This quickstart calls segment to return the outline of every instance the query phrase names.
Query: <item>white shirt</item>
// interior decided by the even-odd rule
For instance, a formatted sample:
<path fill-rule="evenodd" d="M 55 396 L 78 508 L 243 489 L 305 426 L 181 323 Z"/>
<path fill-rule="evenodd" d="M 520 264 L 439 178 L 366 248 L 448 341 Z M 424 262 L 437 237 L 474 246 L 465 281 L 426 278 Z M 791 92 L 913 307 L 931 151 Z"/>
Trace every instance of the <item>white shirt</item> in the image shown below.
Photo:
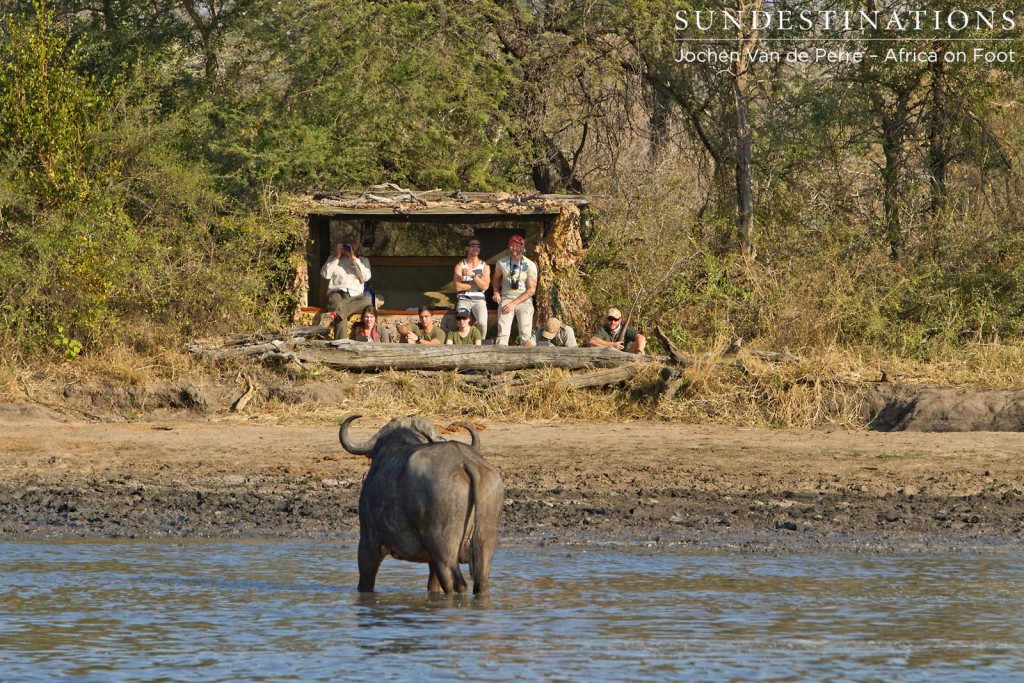
<path fill-rule="evenodd" d="M 371 272 L 368 260 L 363 257 L 354 260 L 348 256 L 339 257 L 331 256 L 321 269 L 321 276 L 328 281 L 328 293 L 339 291 L 344 291 L 353 297 L 362 295 L 364 290 L 364 283 L 371 278 Z"/>
<path fill-rule="evenodd" d="M 520 260 L 514 261 L 510 255 L 499 259 L 498 264 L 501 270 L 501 297 L 506 298 L 515 298 L 526 291 L 528 280 L 533 280 L 536 284 L 538 277 L 538 269 L 536 264 L 524 255 Z"/>

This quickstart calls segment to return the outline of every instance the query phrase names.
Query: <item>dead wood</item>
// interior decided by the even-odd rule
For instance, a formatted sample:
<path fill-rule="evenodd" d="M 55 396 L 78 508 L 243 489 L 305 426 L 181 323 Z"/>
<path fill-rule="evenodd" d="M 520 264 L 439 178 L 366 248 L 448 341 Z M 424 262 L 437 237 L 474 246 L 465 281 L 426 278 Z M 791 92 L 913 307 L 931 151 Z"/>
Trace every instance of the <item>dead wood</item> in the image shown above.
<path fill-rule="evenodd" d="M 190 347 L 189 350 L 204 357 L 218 360 L 250 356 L 261 356 L 268 352 L 280 352 L 285 343 L 278 341 L 268 343 L 260 344 L 252 344 L 241 346 L 230 346 L 226 348 L 216 349 L 202 349 Z"/>
<path fill-rule="evenodd" d="M 256 387 L 247 373 L 242 373 L 239 377 L 244 380 L 246 387 L 245 391 L 233 402 L 230 408 L 232 412 L 242 412 L 256 394 Z"/>
<path fill-rule="evenodd" d="M 673 362 L 685 367 L 693 364 L 693 361 L 680 351 L 675 346 L 662 331 L 658 325 L 654 329 L 654 334 L 668 353 Z"/>
<path fill-rule="evenodd" d="M 659 374 L 659 381 L 655 388 L 653 400 L 653 409 L 656 409 L 661 401 L 671 400 L 679 390 L 689 385 L 690 381 L 685 377 L 682 368 L 667 366 L 663 366 Z"/>
<path fill-rule="evenodd" d="M 647 359 L 608 348 L 514 347 L 480 346 L 416 346 L 395 344 L 331 343 L 313 341 L 295 345 L 294 357 L 302 363 L 315 362 L 342 369 L 368 371 L 397 370 L 468 370 L 498 373 L 510 371 L 541 368 L 559 368 L 571 370 L 615 367 L 634 364 Z"/>
<path fill-rule="evenodd" d="M 654 333 L 663 346 L 667 350 L 672 361 L 684 367 L 688 367 L 700 360 L 711 360 L 730 359 L 726 362 L 738 364 L 736 357 L 741 348 L 747 356 L 761 360 L 773 362 L 801 362 L 802 359 L 788 351 L 776 352 L 744 347 L 742 339 L 735 339 L 723 352 L 719 353 L 685 354 L 677 349 L 659 327 L 655 327 Z"/>
<path fill-rule="evenodd" d="M 644 366 L 638 362 L 633 364 L 570 376 L 563 381 L 564 386 L 569 389 L 577 389 L 601 387 L 617 384 L 632 379 Z"/>

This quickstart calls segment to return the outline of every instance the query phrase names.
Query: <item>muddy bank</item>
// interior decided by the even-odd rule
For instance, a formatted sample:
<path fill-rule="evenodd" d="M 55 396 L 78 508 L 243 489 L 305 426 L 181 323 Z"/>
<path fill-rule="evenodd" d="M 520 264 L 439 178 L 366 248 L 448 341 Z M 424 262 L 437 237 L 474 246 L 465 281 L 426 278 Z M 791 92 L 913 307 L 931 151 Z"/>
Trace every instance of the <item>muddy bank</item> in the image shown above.
<path fill-rule="evenodd" d="M 191 381 L 155 383 L 143 386 L 123 386 L 103 381 L 84 382 L 49 388 L 57 410 L 84 418 L 106 421 L 136 420 L 160 410 L 183 411 L 198 417 L 209 417 L 229 412 L 241 397 L 261 405 L 272 402 L 282 405 L 324 407 L 335 407 L 357 391 L 355 381 L 310 381 L 294 382 L 283 376 L 252 387 L 250 396 L 241 387 L 229 384 L 203 384 Z M 860 384 L 830 382 L 825 393 L 827 404 L 838 406 L 855 402 L 865 427 L 873 431 L 967 432 L 982 431 L 1024 432 L 1024 390 L 978 390 L 876 382 Z"/>
<path fill-rule="evenodd" d="M 958 388 L 945 388 L 879 383 L 869 387 L 862 404 L 861 413 L 870 429 L 878 431 L 922 431 L 945 432 L 1001 431 L 1024 432 L 1024 391 L 1012 390 L 974 390 Z"/>
<path fill-rule="evenodd" d="M 887 550 L 1018 545 L 1024 535 L 1024 450 L 1017 435 L 1004 433 L 938 434 L 821 430 L 767 430 L 652 423 L 610 425 L 481 423 L 484 455 L 501 470 L 507 488 L 502 538 L 511 543 L 571 543 L 690 544 L 770 550 L 809 549 Z M 357 493 L 367 462 L 340 449 L 334 424 L 298 424 L 236 418 L 198 420 L 183 412 L 152 421 L 109 423 L 74 420 L 36 408 L 5 406 L 1 411 L 0 538 L 83 536 L 138 537 L 357 537 Z M 369 436 L 379 422 L 367 420 L 354 431 L 357 437 Z"/>

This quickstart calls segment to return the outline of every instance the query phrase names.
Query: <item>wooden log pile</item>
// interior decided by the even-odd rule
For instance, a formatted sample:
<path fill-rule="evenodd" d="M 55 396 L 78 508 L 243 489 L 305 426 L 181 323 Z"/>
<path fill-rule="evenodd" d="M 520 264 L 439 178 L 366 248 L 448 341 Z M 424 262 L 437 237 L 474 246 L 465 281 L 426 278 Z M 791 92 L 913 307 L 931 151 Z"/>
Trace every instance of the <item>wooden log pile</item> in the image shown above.
<path fill-rule="evenodd" d="M 189 345 L 188 350 L 199 356 L 216 360 L 243 357 L 321 364 L 338 369 L 369 372 L 390 370 L 407 371 L 411 370 L 501 372 L 542 368 L 560 368 L 570 370 L 620 367 L 650 361 L 652 357 L 638 356 L 607 348 L 566 348 L 551 346 L 530 347 L 379 344 L 341 340 L 327 341 L 320 339 L 330 333 L 329 327 L 311 326 L 285 330 L 276 334 L 265 334 Z"/>
<path fill-rule="evenodd" d="M 377 344 L 311 341 L 297 346 L 294 350 L 295 357 L 301 362 L 314 362 L 341 369 L 367 371 L 396 370 L 453 370 L 491 372 L 503 372 L 542 368 L 560 368 L 570 370 L 617 367 L 636 364 L 639 357 L 607 348 L 518 347 L 502 346 L 458 346 L 450 345 L 432 346 L 393 344 Z"/>
<path fill-rule="evenodd" d="M 327 341 L 331 329 L 323 326 L 293 327 L 279 332 L 189 345 L 189 351 L 202 357 L 215 360 L 250 357 L 267 363 L 307 365 L 318 364 L 342 370 L 361 372 L 397 371 L 431 373 L 442 371 L 457 371 L 467 385 L 483 388 L 508 380 L 494 380 L 503 373 L 542 368 L 561 368 L 575 373 L 565 379 L 566 389 L 593 388 L 621 384 L 630 380 L 652 363 L 660 363 L 659 380 L 654 390 L 654 406 L 670 399 L 689 384 L 683 370 L 700 358 L 681 353 L 658 328 L 654 334 L 668 351 L 668 356 L 638 356 L 606 347 L 565 348 L 550 346 L 534 347 L 372 344 L 341 340 Z M 765 360 L 780 362 L 799 361 L 793 354 L 765 352 L 747 349 L 746 353 Z M 707 354 L 707 358 L 725 358 L 736 351 L 731 348 L 720 354 Z"/>

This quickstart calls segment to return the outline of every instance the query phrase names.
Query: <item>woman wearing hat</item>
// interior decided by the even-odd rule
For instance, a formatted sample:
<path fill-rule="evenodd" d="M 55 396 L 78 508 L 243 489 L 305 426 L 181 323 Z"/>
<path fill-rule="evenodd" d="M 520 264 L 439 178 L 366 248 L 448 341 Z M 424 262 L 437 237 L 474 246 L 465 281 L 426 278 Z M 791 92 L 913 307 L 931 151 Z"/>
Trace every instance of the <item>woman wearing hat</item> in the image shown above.
<path fill-rule="evenodd" d="M 461 308 L 456 310 L 456 329 L 447 333 L 445 344 L 450 345 L 482 345 L 482 337 L 479 328 L 475 326 L 470 326 L 470 310 Z"/>
<path fill-rule="evenodd" d="M 499 307 L 498 330 L 495 345 L 508 345 L 513 316 L 518 326 L 521 345 L 529 345 L 532 340 L 534 307 L 532 299 L 536 289 L 538 278 L 537 264 L 524 256 L 525 242 L 521 236 L 514 235 L 509 240 L 508 255 L 500 259 L 494 269 L 492 278 L 493 296 Z"/>

